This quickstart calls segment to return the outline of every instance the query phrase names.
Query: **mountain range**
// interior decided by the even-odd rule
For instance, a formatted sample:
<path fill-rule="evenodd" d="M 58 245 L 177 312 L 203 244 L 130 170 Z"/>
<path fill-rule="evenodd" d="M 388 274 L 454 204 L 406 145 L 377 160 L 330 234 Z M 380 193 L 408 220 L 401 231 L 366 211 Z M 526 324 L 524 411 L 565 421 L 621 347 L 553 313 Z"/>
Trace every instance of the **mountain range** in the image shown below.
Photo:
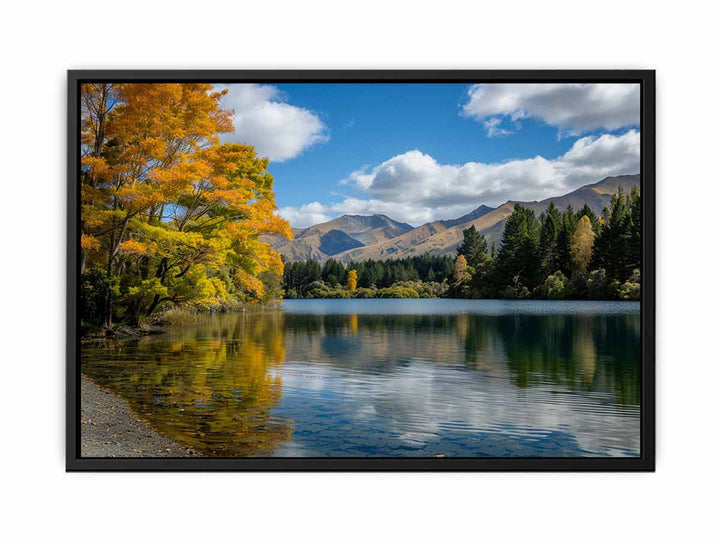
<path fill-rule="evenodd" d="M 455 219 L 429 222 L 416 227 L 392 219 L 382 214 L 368 216 L 347 215 L 303 229 L 293 229 L 293 241 L 277 236 L 266 236 L 262 239 L 272 245 L 289 262 L 311 259 L 323 261 L 331 257 L 345 262 L 368 259 L 380 260 L 430 254 L 437 255 L 454 254 L 456 246 L 463 239 L 462 231 L 472 225 L 487 238 L 489 246 L 494 242 L 499 247 L 506 219 L 512 214 L 515 204 L 520 204 L 535 211 L 538 216 L 553 202 L 562 211 L 569 205 L 577 210 L 588 204 L 596 214 L 600 213 L 620 186 L 627 190 L 640 184 L 640 175 L 627 175 L 606 178 L 596 183 L 581 187 L 567 194 L 538 201 L 508 201 L 494 209 L 483 204 L 471 212 Z"/>

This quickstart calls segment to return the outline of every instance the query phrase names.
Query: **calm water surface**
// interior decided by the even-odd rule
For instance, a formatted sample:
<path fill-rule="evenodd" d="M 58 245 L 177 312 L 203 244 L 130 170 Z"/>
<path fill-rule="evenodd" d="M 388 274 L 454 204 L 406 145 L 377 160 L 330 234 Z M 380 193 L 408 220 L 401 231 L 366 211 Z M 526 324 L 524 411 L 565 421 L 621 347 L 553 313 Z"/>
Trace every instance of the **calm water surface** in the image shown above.
<path fill-rule="evenodd" d="M 640 370 L 640 304 L 632 302 L 574 302 L 419 299 L 386 300 L 288 300 L 278 312 L 203 315 L 190 327 L 172 328 L 168 334 L 94 346 L 83 345 L 82 372 L 128 399 L 133 409 L 162 433 L 208 456 L 503 456 L 638 456 L 640 448 L 639 392 Z"/>

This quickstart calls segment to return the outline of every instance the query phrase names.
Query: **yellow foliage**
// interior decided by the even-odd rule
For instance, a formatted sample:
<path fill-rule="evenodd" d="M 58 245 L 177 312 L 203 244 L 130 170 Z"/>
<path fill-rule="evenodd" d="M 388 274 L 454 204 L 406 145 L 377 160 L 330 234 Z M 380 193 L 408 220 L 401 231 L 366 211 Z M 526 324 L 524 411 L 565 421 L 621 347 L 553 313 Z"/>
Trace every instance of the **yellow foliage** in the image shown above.
<path fill-rule="evenodd" d="M 99 250 L 101 246 L 100 241 L 96 238 L 92 236 L 83 233 L 81 236 L 81 245 L 82 249 L 87 250 Z"/>
<path fill-rule="evenodd" d="M 585 215 L 579 220 L 577 228 L 571 239 L 571 253 L 573 261 L 579 274 L 584 274 L 591 259 L 595 236 L 589 218 Z"/>
<path fill-rule="evenodd" d="M 357 271 L 353 269 L 348 272 L 347 285 L 347 290 L 352 291 L 356 290 L 358 277 L 357 275 Z"/>
<path fill-rule="evenodd" d="M 120 249 L 124 252 L 131 254 L 143 255 L 148 252 L 148 246 L 145 244 L 132 239 L 130 239 L 125 241 L 120 244 Z"/>
<path fill-rule="evenodd" d="M 83 84 L 81 89 L 82 127 L 81 246 L 83 250 L 98 252 L 87 263 L 129 274 L 125 280 L 127 295 L 146 297 L 155 307 L 160 300 L 207 306 L 217 306 L 232 294 L 260 299 L 265 295 L 262 273 L 283 274 L 282 258 L 269 246 L 259 240 L 262 234 L 277 234 L 291 238 L 289 223 L 277 215 L 272 176 L 267 172 L 268 160 L 258 158 L 253 147 L 241 144 L 219 144 L 219 134 L 232 131 L 231 112 L 220 108 L 221 93 L 206 83 L 168 84 Z M 148 281 L 151 275 L 157 276 L 158 283 Z"/>

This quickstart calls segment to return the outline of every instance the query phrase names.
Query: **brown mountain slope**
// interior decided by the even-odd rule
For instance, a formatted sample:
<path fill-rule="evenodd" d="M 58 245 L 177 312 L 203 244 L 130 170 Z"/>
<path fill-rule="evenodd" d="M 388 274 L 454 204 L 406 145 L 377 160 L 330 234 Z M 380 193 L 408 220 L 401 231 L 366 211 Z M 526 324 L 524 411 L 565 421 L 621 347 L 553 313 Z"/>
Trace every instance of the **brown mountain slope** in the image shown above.
<path fill-rule="evenodd" d="M 413 229 L 410 225 L 395 221 L 384 215 L 379 214 L 369 216 L 345 215 L 327 222 L 315 225 L 301 230 L 293 229 L 294 240 L 289 240 L 272 235 L 264 236 L 263 240 L 271 245 L 284 256 L 287 261 L 295 261 L 311 259 L 322 261 L 337 254 L 362 246 L 390 239 Z"/>
<path fill-rule="evenodd" d="M 371 216 L 353 215 L 344 215 L 333 220 L 306 228 L 296 236 L 296 240 L 313 236 L 326 234 L 332 230 L 339 230 L 365 245 L 370 244 L 397 236 L 411 230 L 412 226 L 405 223 L 397 222 L 382 214 L 376 214 Z"/>
<path fill-rule="evenodd" d="M 414 246 L 422 243 L 433 236 L 448 229 L 439 221 L 424 224 L 396 237 L 359 248 L 346 251 L 335 256 L 336 258 L 346 262 L 354 260 L 371 259 L 379 260 L 397 257 L 408 256 L 404 254 Z"/>
<path fill-rule="evenodd" d="M 462 230 L 473 225 L 486 237 L 490 246 L 493 242 L 499 247 L 506 218 L 512 213 L 515 202 L 509 201 L 499 207 L 473 220 L 448 228 L 442 228 L 442 223 L 436 222 L 425 224 L 393 239 L 351 250 L 338 254 L 335 257 L 345 261 L 369 259 L 380 259 L 399 258 L 424 254 L 454 254 L 456 246 L 462 239 Z M 553 202 L 563 211 L 569 204 L 577 210 L 587 203 L 598 215 L 609 202 L 612 195 L 621 186 L 628 191 L 633 186 L 639 186 L 639 175 L 608 177 L 594 184 L 587 185 L 565 195 L 540 201 L 524 202 L 518 203 L 535 211 L 537 216 Z"/>

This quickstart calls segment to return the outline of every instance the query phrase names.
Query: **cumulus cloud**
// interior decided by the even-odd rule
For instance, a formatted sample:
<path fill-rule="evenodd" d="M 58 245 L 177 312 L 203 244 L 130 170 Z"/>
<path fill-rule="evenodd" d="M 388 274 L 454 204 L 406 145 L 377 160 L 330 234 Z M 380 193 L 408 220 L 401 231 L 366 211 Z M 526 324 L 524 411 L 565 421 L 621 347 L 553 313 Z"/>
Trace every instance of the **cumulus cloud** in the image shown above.
<path fill-rule="evenodd" d="M 468 88 L 467 101 L 462 105 L 461 114 L 483 123 L 489 136 L 506 135 L 517 129 L 522 118 L 533 117 L 559 129 L 561 135 L 578 134 L 601 128 L 612 130 L 640 124 L 640 84 L 598 83 L 594 84 L 477 84 Z"/>
<path fill-rule="evenodd" d="M 311 202 L 300 207 L 290 206 L 285 207 L 279 210 L 279 214 L 288 221 L 295 227 L 304 228 L 318 223 L 322 223 L 328 221 L 334 217 L 330 214 L 330 210 L 318 202 Z"/>
<path fill-rule="evenodd" d="M 235 132 L 223 136 L 224 141 L 240 142 L 254 146 L 258 154 L 273 161 L 281 162 L 298 156 L 305 150 L 316 144 L 325 142 L 329 139 L 326 127 L 317 115 L 311 111 L 285 102 L 279 90 L 275 86 L 250 84 L 233 84 L 225 86 L 229 91 L 223 98 L 221 106 L 235 110 L 233 121 Z"/>
<path fill-rule="evenodd" d="M 324 221 L 341 214 L 364 214 L 383 213 L 394 219 L 417 225 L 433 220 L 455 218 L 483 204 L 497 206 L 509 200 L 532 201 L 565 194 L 581 186 L 598 181 L 608 176 L 639 173 L 640 164 L 640 133 L 634 129 L 620 135 L 604 134 L 600 136 L 588 136 L 578 139 L 566 153 L 555 159 L 550 159 L 540 156 L 497 163 L 470 162 L 460 165 L 440 164 L 432 157 L 418 150 L 412 150 L 391 158 L 377 166 L 352 172 L 344 182 L 355 190 L 357 196 L 349 197 L 338 203 L 326 205 L 316 202 L 300 207 L 286 207 L 280 213 L 295 226 L 306 226 Z"/>

